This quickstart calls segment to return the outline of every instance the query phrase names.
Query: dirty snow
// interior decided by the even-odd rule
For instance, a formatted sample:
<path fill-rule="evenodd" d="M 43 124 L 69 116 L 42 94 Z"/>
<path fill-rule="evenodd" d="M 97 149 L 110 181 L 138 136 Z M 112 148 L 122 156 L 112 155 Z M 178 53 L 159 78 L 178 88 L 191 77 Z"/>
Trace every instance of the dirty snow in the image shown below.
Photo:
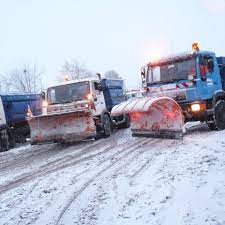
<path fill-rule="evenodd" d="M 132 138 L 129 130 L 120 130 L 116 132 L 109 138 L 66 146 L 59 146 L 55 144 L 36 146 L 25 145 L 0 154 L 0 224 L 48 224 L 55 225 L 59 224 L 120 225 L 143 225 L 147 224 L 160 225 L 199 225 L 203 224 L 214 225 L 225 225 L 225 131 L 212 132 L 204 125 L 187 126 L 187 133 L 183 140 L 165 140 L 141 138 Z"/>

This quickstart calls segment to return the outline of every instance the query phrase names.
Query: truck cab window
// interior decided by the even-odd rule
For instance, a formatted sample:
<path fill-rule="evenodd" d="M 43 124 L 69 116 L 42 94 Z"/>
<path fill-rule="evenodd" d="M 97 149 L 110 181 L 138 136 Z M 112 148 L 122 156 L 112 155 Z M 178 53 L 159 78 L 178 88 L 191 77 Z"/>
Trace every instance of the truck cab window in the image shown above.
<path fill-rule="evenodd" d="M 98 89 L 98 83 L 96 82 L 94 82 L 94 87 L 97 92 Z"/>
<path fill-rule="evenodd" d="M 55 102 L 56 101 L 55 90 L 56 89 L 51 89 L 49 93 L 50 95 L 49 94 L 50 100 L 49 98 L 50 102 Z"/>
<path fill-rule="evenodd" d="M 212 58 L 210 58 L 207 60 L 207 64 L 209 72 L 212 73 L 214 70 L 214 63 Z"/>
<path fill-rule="evenodd" d="M 195 59 L 193 58 L 187 59 L 165 63 L 160 65 L 152 66 L 150 67 L 146 82 L 149 83 L 156 83 L 154 82 L 160 83 L 164 83 L 174 81 L 172 82 L 183 80 L 188 80 L 190 76 L 191 75 L 193 79 L 196 75 L 195 64 Z"/>
<path fill-rule="evenodd" d="M 202 55 L 199 59 L 199 64 L 200 76 L 202 80 L 206 80 L 206 75 L 209 71 L 208 72 L 207 58 L 203 56 Z"/>
<path fill-rule="evenodd" d="M 96 94 L 99 95 L 100 95 L 99 87 L 99 83 L 97 82 L 92 83 L 94 84 L 94 89 Z"/>
<path fill-rule="evenodd" d="M 205 78 L 207 75 L 210 76 L 210 72 L 211 74 L 214 70 L 214 65 L 213 58 L 210 56 L 201 56 L 199 59 L 199 65 L 201 78 Z"/>

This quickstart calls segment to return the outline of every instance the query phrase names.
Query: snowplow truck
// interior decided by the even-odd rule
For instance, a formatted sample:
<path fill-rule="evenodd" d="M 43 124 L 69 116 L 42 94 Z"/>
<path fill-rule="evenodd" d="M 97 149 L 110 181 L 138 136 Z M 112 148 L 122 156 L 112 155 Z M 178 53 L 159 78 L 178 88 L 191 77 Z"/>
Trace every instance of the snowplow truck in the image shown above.
<path fill-rule="evenodd" d="M 124 114 L 112 117 L 110 112 L 113 107 L 114 106 L 126 100 L 123 88 L 123 80 L 117 79 L 103 79 L 91 78 L 87 79 L 66 81 L 59 85 L 47 88 L 46 99 L 43 103 L 43 113 L 39 116 L 32 116 L 27 119 L 31 130 L 31 144 L 40 144 L 48 142 L 64 143 L 81 141 L 86 139 L 90 139 L 110 136 L 113 128 L 115 127 L 122 128 L 128 128 L 130 125 L 130 120 L 129 115 Z"/>
<path fill-rule="evenodd" d="M 14 147 L 18 143 L 25 142 L 30 135 L 30 131 L 28 123 L 26 119 L 28 113 L 30 113 L 28 109 L 32 110 L 34 115 L 38 115 L 42 113 L 42 99 L 41 94 L 31 93 L 10 93 L 5 94 L 0 94 L 0 151 L 5 151 L 9 149 Z"/>
<path fill-rule="evenodd" d="M 165 138 L 182 138 L 184 131 L 183 127 L 186 121 L 197 121 L 206 122 L 212 130 L 221 130 L 225 129 L 225 57 L 216 57 L 215 53 L 210 51 L 200 51 L 198 44 L 193 44 L 193 50 L 192 51 L 170 56 L 148 63 L 141 71 L 142 82 L 146 97 L 136 100 L 120 104 L 112 109 L 112 115 L 118 115 L 121 113 L 129 113 L 131 120 L 131 127 L 133 136 L 143 136 Z"/>

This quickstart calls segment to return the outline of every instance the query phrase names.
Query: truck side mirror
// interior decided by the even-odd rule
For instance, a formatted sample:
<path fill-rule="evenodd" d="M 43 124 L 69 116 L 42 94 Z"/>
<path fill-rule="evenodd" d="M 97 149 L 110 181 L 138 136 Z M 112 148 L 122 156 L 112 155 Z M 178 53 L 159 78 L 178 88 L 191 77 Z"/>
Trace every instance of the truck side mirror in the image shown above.
<path fill-rule="evenodd" d="M 46 95 L 44 91 L 41 93 L 41 97 L 44 101 L 46 99 Z"/>
<path fill-rule="evenodd" d="M 142 66 L 141 71 L 142 83 L 144 83 L 146 79 L 146 69 L 147 68 L 143 67 Z"/>
<path fill-rule="evenodd" d="M 206 69 L 208 70 L 208 68 L 206 68 L 205 64 L 199 64 L 200 74 L 201 79 L 202 81 L 206 81 L 207 77 L 206 79 L 206 72 L 207 74 Z"/>
<path fill-rule="evenodd" d="M 103 88 L 101 84 L 98 84 L 98 89 L 100 92 L 103 91 Z"/>
<path fill-rule="evenodd" d="M 209 72 L 213 72 L 214 70 L 214 64 L 212 59 L 209 59 L 208 62 L 208 66 Z"/>
<path fill-rule="evenodd" d="M 103 91 L 103 88 L 101 84 L 97 82 L 94 82 L 94 86 L 95 90 L 98 90 L 99 92 Z"/>

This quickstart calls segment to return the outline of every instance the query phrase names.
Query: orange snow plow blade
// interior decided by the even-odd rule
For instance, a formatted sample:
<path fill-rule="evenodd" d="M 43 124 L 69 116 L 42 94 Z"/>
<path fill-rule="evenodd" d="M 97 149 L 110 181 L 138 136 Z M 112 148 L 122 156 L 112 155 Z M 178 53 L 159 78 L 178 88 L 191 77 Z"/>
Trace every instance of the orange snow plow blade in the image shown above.
<path fill-rule="evenodd" d="M 145 98 L 124 102 L 118 105 L 113 108 L 111 114 L 114 115 L 129 114 L 131 119 L 131 130 L 133 136 L 138 136 L 158 138 L 162 138 L 181 139 L 183 136 L 183 129 L 184 121 L 182 111 L 178 103 L 171 98 L 167 97 L 156 97 L 152 98 Z"/>
<path fill-rule="evenodd" d="M 72 112 L 66 112 L 58 114 L 52 114 L 33 117 L 29 118 L 28 121 L 30 127 L 31 133 L 31 144 L 39 144 L 49 142 L 56 142 L 60 143 L 81 141 L 82 140 L 95 137 L 96 131 L 95 124 L 90 111 L 86 110 L 87 111 L 78 111 Z"/>

